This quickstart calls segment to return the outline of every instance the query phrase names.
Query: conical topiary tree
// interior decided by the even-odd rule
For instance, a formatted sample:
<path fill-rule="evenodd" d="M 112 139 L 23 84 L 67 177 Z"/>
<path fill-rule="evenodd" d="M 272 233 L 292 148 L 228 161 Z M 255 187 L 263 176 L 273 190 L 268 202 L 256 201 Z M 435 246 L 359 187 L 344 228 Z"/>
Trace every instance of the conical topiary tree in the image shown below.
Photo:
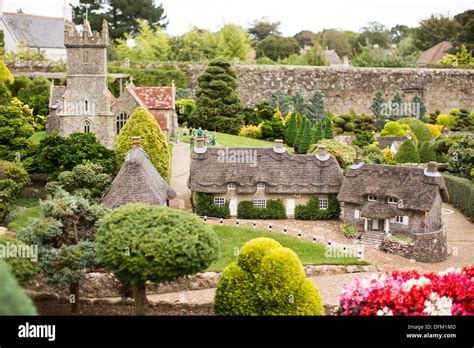
<path fill-rule="evenodd" d="M 305 117 L 304 118 L 304 126 L 301 138 L 298 146 L 297 153 L 302 154 L 306 154 L 308 151 L 313 139 L 312 128 L 311 122 Z"/>
<path fill-rule="evenodd" d="M 198 87 L 196 93 L 196 109 L 190 119 L 191 126 L 216 131 L 232 134 L 237 134 L 243 124 L 243 107 L 236 89 L 238 85 L 235 73 L 226 59 L 219 58 L 210 62 L 205 72 L 198 77 Z"/>
<path fill-rule="evenodd" d="M 403 163 L 418 163 L 420 162 L 420 158 L 418 152 L 418 151 L 414 143 L 411 139 L 406 139 L 402 144 L 396 153 L 394 158 L 395 162 L 402 164 Z"/>
<path fill-rule="evenodd" d="M 334 138 L 332 125 L 330 120 L 326 119 L 325 119 L 322 124 L 323 130 L 323 138 L 326 139 L 332 139 Z"/>
<path fill-rule="evenodd" d="M 416 117 L 420 120 L 422 120 L 425 115 L 427 110 L 422 97 L 418 94 L 417 94 L 413 97 L 412 102 L 412 106 L 413 110 L 412 111 L 412 117 Z"/>
<path fill-rule="evenodd" d="M 434 148 L 430 143 L 426 141 L 427 142 L 423 142 L 421 146 L 420 145 L 419 154 L 420 162 L 423 163 L 427 163 L 432 161 L 436 161 L 436 152 Z"/>
<path fill-rule="evenodd" d="M 166 180 L 170 177 L 170 154 L 167 141 L 158 123 L 152 114 L 142 107 L 138 107 L 131 115 L 125 125 L 121 130 L 117 138 L 114 150 L 116 154 L 117 167 L 120 168 L 125 160 L 126 155 L 132 148 L 132 137 L 137 136 L 141 137 L 141 146 L 148 156 L 155 167 L 163 178 Z"/>
<path fill-rule="evenodd" d="M 312 96 L 309 101 L 309 103 L 307 107 L 308 110 L 307 115 L 309 119 L 313 124 L 321 120 L 325 117 L 326 113 L 325 108 L 325 103 L 324 94 L 319 90 L 317 90 Z"/>
<path fill-rule="evenodd" d="M 380 131 L 384 127 L 386 119 L 386 115 L 384 113 L 387 103 L 381 91 L 377 91 L 374 95 L 371 107 L 370 108 L 373 114 L 375 120 L 375 124 L 376 128 Z"/>
<path fill-rule="evenodd" d="M 288 126 L 285 133 L 285 141 L 289 146 L 293 146 L 294 143 L 298 132 L 297 119 L 297 113 L 293 113 L 290 115 L 290 119 L 288 123 Z"/>
<path fill-rule="evenodd" d="M 323 126 L 321 121 L 319 121 L 315 126 L 313 129 L 313 143 L 316 143 L 323 139 L 324 139 Z"/>
<path fill-rule="evenodd" d="M 305 123 L 305 118 L 304 116 L 300 116 L 301 121 L 299 126 L 298 129 L 297 135 L 295 139 L 295 141 L 293 145 L 295 152 L 298 153 L 298 151 L 297 150 L 299 145 L 304 131 Z"/>
<path fill-rule="evenodd" d="M 10 272 L 9 266 L 2 260 L 0 260 L 0 316 L 9 315 L 36 315 L 36 309 L 31 300 L 18 285 L 16 280 Z"/>
<path fill-rule="evenodd" d="M 302 93 L 296 92 L 296 94 L 292 97 L 291 102 L 291 103 L 293 106 L 294 110 L 300 114 L 302 114 L 305 112 L 306 108 L 305 100 L 301 94 Z"/>
<path fill-rule="evenodd" d="M 403 117 L 407 116 L 404 111 L 404 107 L 403 106 L 405 102 L 405 101 L 400 92 L 398 91 L 397 91 L 394 96 L 391 102 L 391 108 L 390 119 L 393 120 L 399 119 Z"/>

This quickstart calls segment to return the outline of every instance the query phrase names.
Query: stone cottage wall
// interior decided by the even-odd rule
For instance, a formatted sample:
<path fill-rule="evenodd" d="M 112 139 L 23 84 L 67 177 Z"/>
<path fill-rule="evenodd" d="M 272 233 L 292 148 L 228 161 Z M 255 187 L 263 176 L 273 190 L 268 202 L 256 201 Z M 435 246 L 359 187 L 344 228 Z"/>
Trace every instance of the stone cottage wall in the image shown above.
<path fill-rule="evenodd" d="M 414 250 L 413 254 L 416 261 L 423 262 L 431 263 L 440 262 L 446 260 L 447 256 L 447 238 L 446 231 L 443 225 L 439 230 L 433 232 L 425 233 L 414 233 Z"/>

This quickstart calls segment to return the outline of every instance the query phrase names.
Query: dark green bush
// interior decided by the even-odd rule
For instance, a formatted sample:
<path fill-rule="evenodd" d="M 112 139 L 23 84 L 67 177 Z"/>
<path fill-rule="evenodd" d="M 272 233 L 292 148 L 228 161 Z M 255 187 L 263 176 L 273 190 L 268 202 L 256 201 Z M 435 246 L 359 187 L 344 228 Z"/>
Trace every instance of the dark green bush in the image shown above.
<path fill-rule="evenodd" d="M 38 263 L 33 260 L 29 258 L 21 257 L 10 257 L 8 258 L 4 258 L 5 262 L 6 262 L 10 265 L 12 274 L 14 275 L 17 281 L 21 286 L 26 285 L 31 278 L 39 272 L 39 268 Z M 0 244 L 6 249 L 11 245 L 16 247 L 23 246 L 27 246 L 23 242 L 8 236 L 0 236 Z"/>
<path fill-rule="evenodd" d="M 425 142 L 423 143 L 422 143 L 419 149 L 420 162 L 423 163 L 427 163 L 432 161 L 436 161 L 436 153 L 433 146 L 429 142 Z"/>
<path fill-rule="evenodd" d="M 230 218 L 229 200 L 226 200 L 223 208 L 215 204 L 214 203 L 214 197 L 212 194 L 202 193 L 197 193 L 197 198 L 195 210 L 196 214 L 200 216 L 204 216 L 220 218 L 226 218 L 224 219 Z"/>
<path fill-rule="evenodd" d="M 254 207 L 253 201 L 243 201 L 239 202 L 238 206 L 237 213 L 238 218 L 245 219 L 287 219 L 286 210 L 283 201 L 279 199 L 275 200 L 267 200 L 266 208 L 260 208 Z"/>
<path fill-rule="evenodd" d="M 430 131 L 426 124 L 419 120 L 414 118 L 402 118 L 397 121 L 400 125 L 404 124 L 408 125 L 418 140 L 419 144 L 421 144 L 426 141 L 430 142 L 429 141 L 433 138 Z"/>
<path fill-rule="evenodd" d="M 448 192 L 450 197 L 450 201 L 453 206 L 458 209 L 472 222 L 474 222 L 474 183 L 467 179 L 458 177 L 453 175 L 443 174 Z"/>
<path fill-rule="evenodd" d="M 414 143 L 411 139 L 406 139 L 402 144 L 397 152 L 394 157 L 394 161 L 401 164 L 406 163 L 418 163 L 420 162 L 420 158 L 418 152 L 418 151 Z"/>
<path fill-rule="evenodd" d="M 335 195 L 329 195 L 328 200 L 328 209 L 324 210 L 319 209 L 319 201 L 318 197 L 311 197 L 306 205 L 297 205 L 295 209 L 295 219 L 302 220 L 325 220 L 338 219 L 341 211 L 339 203 Z"/>
<path fill-rule="evenodd" d="M 290 249 L 284 248 L 275 240 L 267 238 L 257 238 L 246 243 L 240 250 L 237 261 L 230 264 L 224 271 L 219 281 L 214 302 L 214 311 L 216 315 L 267 316 L 280 315 L 284 316 L 303 315 L 323 315 L 324 311 L 318 290 L 310 280 L 305 278 L 303 266 L 297 255 Z"/>
<path fill-rule="evenodd" d="M 18 189 L 18 185 L 12 180 L 9 179 L 5 180 L 0 180 L 0 223 L 4 222 L 6 218 L 12 209 L 17 195 Z"/>
<path fill-rule="evenodd" d="M 18 285 L 16 280 L 10 272 L 10 267 L 0 259 L 0 315 L 37 315 L 36 310 L 31 300 Z"/>

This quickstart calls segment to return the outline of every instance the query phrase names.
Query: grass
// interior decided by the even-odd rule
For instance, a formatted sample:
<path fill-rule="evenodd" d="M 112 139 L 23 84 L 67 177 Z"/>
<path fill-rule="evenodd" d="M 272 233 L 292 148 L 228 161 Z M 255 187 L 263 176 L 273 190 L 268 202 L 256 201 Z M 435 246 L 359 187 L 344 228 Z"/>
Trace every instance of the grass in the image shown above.
<path fill-rule="evenodd" d="M 37 144 L 43 139 L 46 137 L 46 132 L 44 131 L 39 131 L 41 132 L 36 132 L 29 138 L 32 142 Z"/>
<path fill-rule="evenodd" d="M 208 270 L 217 271 L 221 271 L 228 266 L 231 262 L 236 261 L 239 248 L 249 240 L 260 237 L 266 237 L 271 238 L 277 241 L 285 247 L 292 249 L 298 256 L 303 264 L 320 265 L 340 265 L 367 264 L 367 262 L 354 257 L 338 258 L 333 257 L 329 258 L 325 256 L 326 248 L 322 245 L 272 232 L 225 226 L 212 226 L 218 237 L 220 250 L 219 259 L 210 266 Z"/>
<path fill-rule="evenodd" d="M 16 201 L 13 213 L 14 219 L 7 224 L 8 229 L 14 232 L 19 232 L 20 229 L 27 226 L 30 218 L 41 218 L 42 210 L 37 199 L 33 199 L 21 198 Z"/>
<path fill-rule="evenodd" d="M 390 239 L 397 242 L 408 245 L 409 244 L 413 243 L 413 238 L 409 236 L 396 234 L 394 234 L 390 236 Z"/>

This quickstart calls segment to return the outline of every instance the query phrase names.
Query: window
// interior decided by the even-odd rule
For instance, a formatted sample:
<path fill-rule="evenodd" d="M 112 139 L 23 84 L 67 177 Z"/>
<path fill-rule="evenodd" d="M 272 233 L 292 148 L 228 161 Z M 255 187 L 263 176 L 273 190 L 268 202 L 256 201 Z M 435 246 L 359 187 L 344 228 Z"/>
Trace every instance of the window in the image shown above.
<path fill-rule="evenodd" d="M 294 194 L 295 199 L 296 198 L 300 198 L 301 196 L 301 194 Z"/>
<path fill-rule="evenodd" d="M 409 221 L 409 217 L 407 216 L 396 216 L 395 221 L 395 222 L 399 224 L 408 225 Z"/>
<path fill-rule="evenodd" d="M 225 206 L 225 198 L 221 197 L 215 197 L 214 200 L 214 204 L 218 206 L 223 207 Z"/>
<path fill-rule="evenodd" d="M 88 112 L 88 101 L 86 100 L 84 104 L 85 104 L 85 112 Z"/>
<path fill-rule="evenodd" d="M 230 190 L 234 190 L 236 189 L 236 185 L 234 183 L 230 183 L 227 185 L 227 189 Z"/>
<path fill-rule="evenodd" d="M 254 199 L 253 202 L 254 207 L 259 208 L 266 208 L 266 200 L 264 199 Z"/>
<path fill-rule="evenodd" d="M 128 118 L 128 114 L 124 112 L 123 112 L 118 115 L 120 116 L 117 116 L 116 124 L 116 128 L 117 134 L 118 135 L 125 124 Z"/>
<path fill-rule="evenodd" d="M 258 183 L 257 185 L 257 189 L 265 189 L 265 184 L 263 183 Z"/>
<path fill-rule="evenodd" d="M 326 198 L 320 198 L 318 199 L 319 209 L 324 210 L 328 209 L 328 199 Z"/>
<path fill-rule="evenodd" d="M 391 204 L 398 204 L 398 199 L 393 197 L 388 197 L 388 203 Z"/>
<path fill-rule="evenodd" d="M 368 201 L 372 201 L 370 202 L 376 201 L 376 197 L 373 195 L 368 195 Z"/>
<path fill-rule="evenodd" d="M 84 126 L 84 133 L 90 133 L 90 123 L 89 121 L 85 121 Z"/>
<path fill-rule="evenodd" d="M 355 211 L 354 209 L 354 217 L 355 219 L 359 219 L 360 217 L 360 211 L 356 209 Z"/>

